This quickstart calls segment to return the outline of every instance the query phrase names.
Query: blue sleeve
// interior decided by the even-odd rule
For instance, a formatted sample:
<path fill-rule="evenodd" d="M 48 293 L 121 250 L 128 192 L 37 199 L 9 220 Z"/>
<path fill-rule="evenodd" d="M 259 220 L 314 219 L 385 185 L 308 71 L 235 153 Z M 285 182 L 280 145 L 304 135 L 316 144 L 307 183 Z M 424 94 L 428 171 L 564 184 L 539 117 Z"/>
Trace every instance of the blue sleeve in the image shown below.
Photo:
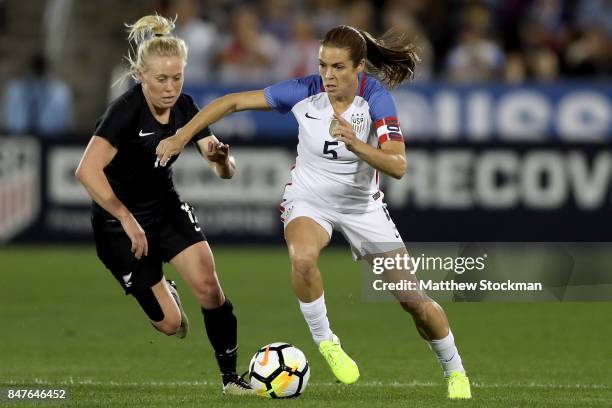
<path fill-rule="evenodd" d="M 390 117 L 397 118 L 397 111 L 394 99 L 388 90 L 381 86 L 372 93 L 368 102 L 370 115 L 374 123 L 375 122 Z"/>
<path fill-rule="evenodd" d="M 321 88 L 320 75 L 311 75 L 306 77 L 283 81 L 267 87 L 264 90 L 264 94 L 269 107 L 283 114 L 290 112 L 294 105 L 312 95 L 319 93 Z"/>
<path fill-rule="evenodd" d="M 404 141 L 399 121 L 397 117 L 397 111 L 394 99 L 388 90 L 377 81 L 369 90 L 366 86 L 366 96 L 369 106 L 369 112 L 378 137 L 379 143 L 382 144 L 389 140 L 396 141 Z"/>

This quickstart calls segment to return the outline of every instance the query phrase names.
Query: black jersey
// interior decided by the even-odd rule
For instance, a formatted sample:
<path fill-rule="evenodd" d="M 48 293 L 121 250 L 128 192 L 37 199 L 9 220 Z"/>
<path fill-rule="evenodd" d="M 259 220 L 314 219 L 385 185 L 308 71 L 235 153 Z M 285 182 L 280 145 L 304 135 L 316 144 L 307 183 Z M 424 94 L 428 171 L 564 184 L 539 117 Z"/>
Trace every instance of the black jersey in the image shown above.
<path fill-rule="evenodd" d="M 171 164 L 177 159 L 178 155 L 173 157 L 164 168 L 158 164 L 155 150 L 161 140 L 171 136 L 197 114 L 198 108 L 191 97 L 182 93 L 171 110 L 168 124 L 161 124 L 152 115 L 143 94 L 141 85 L 138 84 L 111 103 L 96 125 L 94 135 L 105 138 L 118 150 L 114 158 L 104 170 L 114 192 L 121 202 L 129 209 L 139 222 L 147 223 L 164 211 L 168 202 L 172 200 L 176 201 L 178 197 L 173 184 Z M 111 215 L 94 202 L 93 207 L 94 215 L 112 219 Z M 206 128 L 193 137 L 191 141 L 196 142 L 212 133 Z"/>

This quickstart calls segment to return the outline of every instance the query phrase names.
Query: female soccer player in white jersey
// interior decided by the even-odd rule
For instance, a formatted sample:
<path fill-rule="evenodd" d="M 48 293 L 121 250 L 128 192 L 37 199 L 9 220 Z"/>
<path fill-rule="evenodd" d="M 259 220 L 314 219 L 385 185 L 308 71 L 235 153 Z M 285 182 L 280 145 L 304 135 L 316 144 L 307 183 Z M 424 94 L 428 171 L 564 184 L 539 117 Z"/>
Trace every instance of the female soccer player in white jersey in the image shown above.
<path fill-rule="evenodd" d="M 375 39 L 368 33 L 349 26 L 338 26 L 327 32 L 319 50 L 319 74 L 281 82 L 261 90 L 229 94 L 211 102 L 174 136 L 158 143 L 157 154 L 162 165 L 179 152 L 195 133 L 235 111 L 273 109 L 281 113 L 292 111 L 299 125 L 298 156 L 281 204 L 282 218 L 292 269 L 292 288 L 299 300 L 300 308 L 320 351 L 338 380 L 348 384 L 358 381 L 359 373 L 357 365 L 342 349 L 337 336 L 331 331 L 326 309 L 322 279 L 317 264 L 320 252 L 329 242 L 333 230 L 339 230 L 351 244 L 354 256 L 371 260 L 373 255 L 390 257 L 406 252 L 403 242 L 383 203 L 383 195 L 378 186 L 378 171 L 399 179 L 404 174 L 406 166 L 405 147 L 392 97 L 383 84 L 391 88 L 411 77 L 418 59 L 411 44 L 402 36 L 390 31 L 380 39 Z M 404 309 L 411 314 L 419 333 L 428 343 L 442 365 L 447 382 L 449 398 L 471 398 L 470 386 L 444 312 L 438 304 L 421 292 L 402 297 L 395 294 Z M 383 251 L 375 245 L 369 248 L 365 243 L 385 243 Z"/>

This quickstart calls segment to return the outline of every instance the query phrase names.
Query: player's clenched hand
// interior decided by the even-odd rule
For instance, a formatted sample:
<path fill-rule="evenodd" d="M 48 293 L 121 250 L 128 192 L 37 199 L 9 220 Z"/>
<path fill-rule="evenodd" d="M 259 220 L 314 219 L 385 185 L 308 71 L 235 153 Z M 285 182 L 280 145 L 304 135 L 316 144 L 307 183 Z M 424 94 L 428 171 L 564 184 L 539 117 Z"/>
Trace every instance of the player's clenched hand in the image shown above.
<path fill-rule="evenodd" d="M 334 116 L 338 123 L 333 132 L 336 139 L 345 143 L 346 148 L 351 151 L 353 150 L 355 144 L 359 142 L 359 140 L 357 137 L 351 124 L 339 114 L 335 111 Z"/>
<path fill-rule="evenodd" d="M 216 142 L 212 141 L 208 143 L 207 149 L 205 153 L 207 158 L 210 162 L 222 164 L 226 164 L 229 159 L 229 145 L 223 143 L 218 141 Z"/>
<path fill-rule="evenodd" d="M 162 167 L 166 165 L 172 156 L 179 154 L 183 150 L 184 144 L 180 137 L 180 131 L 174 135 L 159 142 L 159 143 L 156 149 L 156 153 L 159 163 Z"/>
<path fill-rule="evenodd" d="M 148 244 L 144 230 L 142 228 L 132 214 L 129 215 L 120 220 L 123 228 L 125 232 L 130 239 L 132 245 L 131 250 L 135 257 L 140 260 L 143 255 L 146 256 L 148 255 Z"/>

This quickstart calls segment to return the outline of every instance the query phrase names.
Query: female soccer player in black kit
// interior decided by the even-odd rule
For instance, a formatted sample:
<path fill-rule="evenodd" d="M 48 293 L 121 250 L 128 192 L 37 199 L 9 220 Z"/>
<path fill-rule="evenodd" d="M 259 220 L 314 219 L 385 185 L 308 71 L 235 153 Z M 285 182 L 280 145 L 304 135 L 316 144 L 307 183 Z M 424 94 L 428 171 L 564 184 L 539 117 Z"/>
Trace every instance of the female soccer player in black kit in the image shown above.
<path fill-rule="evenodd" d="M 137 45 L 136 55 L 128 55 L 132 75 L 139 83 L 112 103 L 98 122 L 75 174 L 92 198 L 92 224 L 99 258 L 128 293 L 134 296 L 156 329 L 166 334 L 182 338 L 187 334 L 188 322 L 182 309 L 175 285 L 163 277 L 162 262 L 170 262 L 191 289 L 201 306 L 206 330 L 222 374 L 223 392 L 230 394 L 252 393 L 250 386 L 236 374 L 237 346 L 237 322 L 232 305 L 222 291 L 215 270 L 213 255 L 190 205 L 181 201 L 174 187 L 171 168 L 159 166 L 155 150 L 159 141 L 172 135 L 199 111 L 190 96 L 181 93 L 184 67 L 187 59 L 187 49 L 183 40 L 169 35 L 174 27 L 174 22 L 157 15 L 142 18 L 130 27 L 129 39 Z M 220 178 L 231 178 L 235 170 L 235 163 L 227 145 L 220 143 L 207 127 L 190 139 Z"/>

